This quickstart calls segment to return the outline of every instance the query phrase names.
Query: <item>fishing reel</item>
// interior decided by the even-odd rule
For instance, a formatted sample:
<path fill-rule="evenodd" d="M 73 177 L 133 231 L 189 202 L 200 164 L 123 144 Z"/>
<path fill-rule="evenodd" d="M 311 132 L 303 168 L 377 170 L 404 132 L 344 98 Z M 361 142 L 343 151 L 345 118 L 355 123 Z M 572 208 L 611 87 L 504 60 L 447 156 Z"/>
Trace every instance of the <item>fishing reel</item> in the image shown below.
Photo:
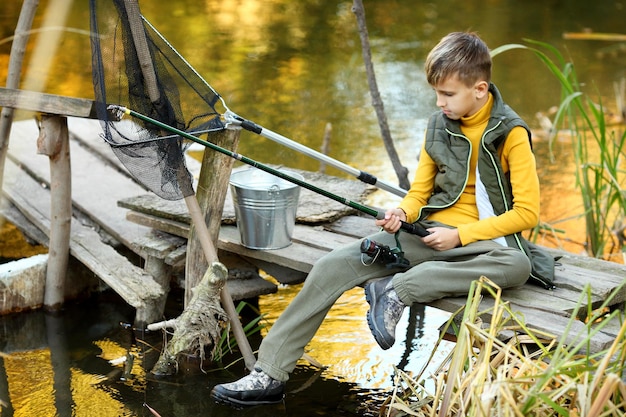
<path fill-rule="evenodd" d="M 404 258 L 404 252 L 398 247 L 392 249 L 388 246 L 367 238 L 366 238 L 361 242 L 360 249 L 362 256 L 362 261 L 365 266 L 377 262 L 382 264 L 389 268 L 401 268 L 408 269 L 410 265 L 408 260 Z M 363 258 L 364 254 L 371 258 L 371 262 L 367 265 Z"/>

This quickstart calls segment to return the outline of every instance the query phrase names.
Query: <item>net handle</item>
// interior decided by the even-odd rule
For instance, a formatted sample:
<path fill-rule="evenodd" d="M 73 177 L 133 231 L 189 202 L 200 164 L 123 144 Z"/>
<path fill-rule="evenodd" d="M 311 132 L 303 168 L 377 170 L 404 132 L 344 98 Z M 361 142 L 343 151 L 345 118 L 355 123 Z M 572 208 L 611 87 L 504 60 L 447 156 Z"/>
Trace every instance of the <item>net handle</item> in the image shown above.
<path fill-rule="evenodd" d="M 149 97 L 152 103 L 157 103 L 160 99 L 161 94 L 158 88 L 156 74 L 147 41 L 146 34 L 137 0 L 125 0 L 124 4 L 127 13 L 134 45 L 141 67 Z M 183 189 L 186 204 L 196 228 L 201 246 L 209 265 L 214 262 L 219 262 L 217 251 L 214 246 L 208 230 L 200 211 L 200 207 L 190 184 L 183 184 L 184 188 L 188 188 L 192 195 L 187 195 Z M 223 307 L 229 317 L 232 329 L 243 356 L 247 368 L 252 371 L 256 360 L 241 324 L 232 299 L 227 287 L 223 286 L 220 292 L 220 299 Z M 185 177 L 178 169 L 178 173 L 181 178 Z"/>

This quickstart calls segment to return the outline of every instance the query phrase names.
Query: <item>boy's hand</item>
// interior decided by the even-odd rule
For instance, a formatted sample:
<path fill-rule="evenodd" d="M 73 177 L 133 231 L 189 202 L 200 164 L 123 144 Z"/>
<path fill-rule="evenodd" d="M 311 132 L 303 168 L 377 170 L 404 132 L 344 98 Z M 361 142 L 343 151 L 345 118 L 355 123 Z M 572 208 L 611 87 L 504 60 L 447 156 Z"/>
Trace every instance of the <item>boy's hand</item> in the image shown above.
<path fill-rule="evenodd" d="M 431 233 L 422 239 L 425 244 L 433 249 L 440 251 L 451 249 L 461 245 L 460 237 L 456 228 L 436 227 L 426 229 Z"/>
<path fill-rule="evenodd" d="M 395 233 L 399 230 L 401 226 L 401 222 L 406 221 L 406 215 L 403 210 L 397 208 L 393 208 L 395 209 L 390 209 L 385 212 L 385 217 L 382 219 L 377 219 L 375 222 L 377 226 L 381 226 L 386 232 L 391 233 Z"/>

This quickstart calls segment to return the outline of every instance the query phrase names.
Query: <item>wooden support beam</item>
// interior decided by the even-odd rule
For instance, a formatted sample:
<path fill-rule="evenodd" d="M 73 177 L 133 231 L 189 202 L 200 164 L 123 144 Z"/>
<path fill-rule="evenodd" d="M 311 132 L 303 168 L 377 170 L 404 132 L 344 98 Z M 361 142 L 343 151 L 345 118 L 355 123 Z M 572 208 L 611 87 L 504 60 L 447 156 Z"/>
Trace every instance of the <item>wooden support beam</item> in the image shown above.
<path fill-rule="evenodd" d="M 49 156 L 50 163 L 50 185 L 51 211 L 49 255 L 44 298 L 44 307 L 51 310 L 59 309 L 63 305 L 65 290 L 65 281 L 69 259 L 72 215 L 71 172 L 70 151 L 67 118 L 54 115 L 43 115 L 41 120 L 39 137 L 37 143 L 38 153 Z"/>
<path fill-rule="evenodd" d="M 213 152 L 207 149 L 204 153 L 197 187 L 198 191 L 196 196 L 202 216 L 200 226 L 195 222 L 191 222 L 188 237 L 188 244 L 186 264 L 186 277 L 185 299 L 189 301 L 192 295 L 192 290 L 200 281 L 209 265 L 208 261 L 204 255 L 200 232 L 205 224 L 210 236 L 219 236 L 224 206 L 234 159 L 217 152 Z M 236 152 L 240 136 L 240 130 L 232 130 L 228 129 L 214 134 L 211 140 L 217 145 Z"/>

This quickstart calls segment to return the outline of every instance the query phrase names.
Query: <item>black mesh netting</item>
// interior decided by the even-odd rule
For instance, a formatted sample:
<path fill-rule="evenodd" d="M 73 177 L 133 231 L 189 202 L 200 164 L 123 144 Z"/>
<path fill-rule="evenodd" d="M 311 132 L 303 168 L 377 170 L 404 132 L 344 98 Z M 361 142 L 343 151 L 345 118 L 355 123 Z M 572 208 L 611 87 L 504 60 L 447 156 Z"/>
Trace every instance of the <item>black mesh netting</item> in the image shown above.
<path fill-rule="evenodd" d="M 135 178 L 146 187 L 164 199 L 177 200 L 193 194 L 192 179 L 185 163 L 184 153 L 186 142 L 179 136 L 173 136 L 148 122 L 133 120 L 116 121 L 108 116 L 107 104 L 118 104 L 178 129 L 199 136 L 224 129 L 225 125 L 215 107 L 220 97 L 193 69 L 139 12 L 137 1 L 121 0 L 90 0 L 92 42 L 92 69 L 98 117 L 101 121 L 105 138 L 118 158 Z"/>

